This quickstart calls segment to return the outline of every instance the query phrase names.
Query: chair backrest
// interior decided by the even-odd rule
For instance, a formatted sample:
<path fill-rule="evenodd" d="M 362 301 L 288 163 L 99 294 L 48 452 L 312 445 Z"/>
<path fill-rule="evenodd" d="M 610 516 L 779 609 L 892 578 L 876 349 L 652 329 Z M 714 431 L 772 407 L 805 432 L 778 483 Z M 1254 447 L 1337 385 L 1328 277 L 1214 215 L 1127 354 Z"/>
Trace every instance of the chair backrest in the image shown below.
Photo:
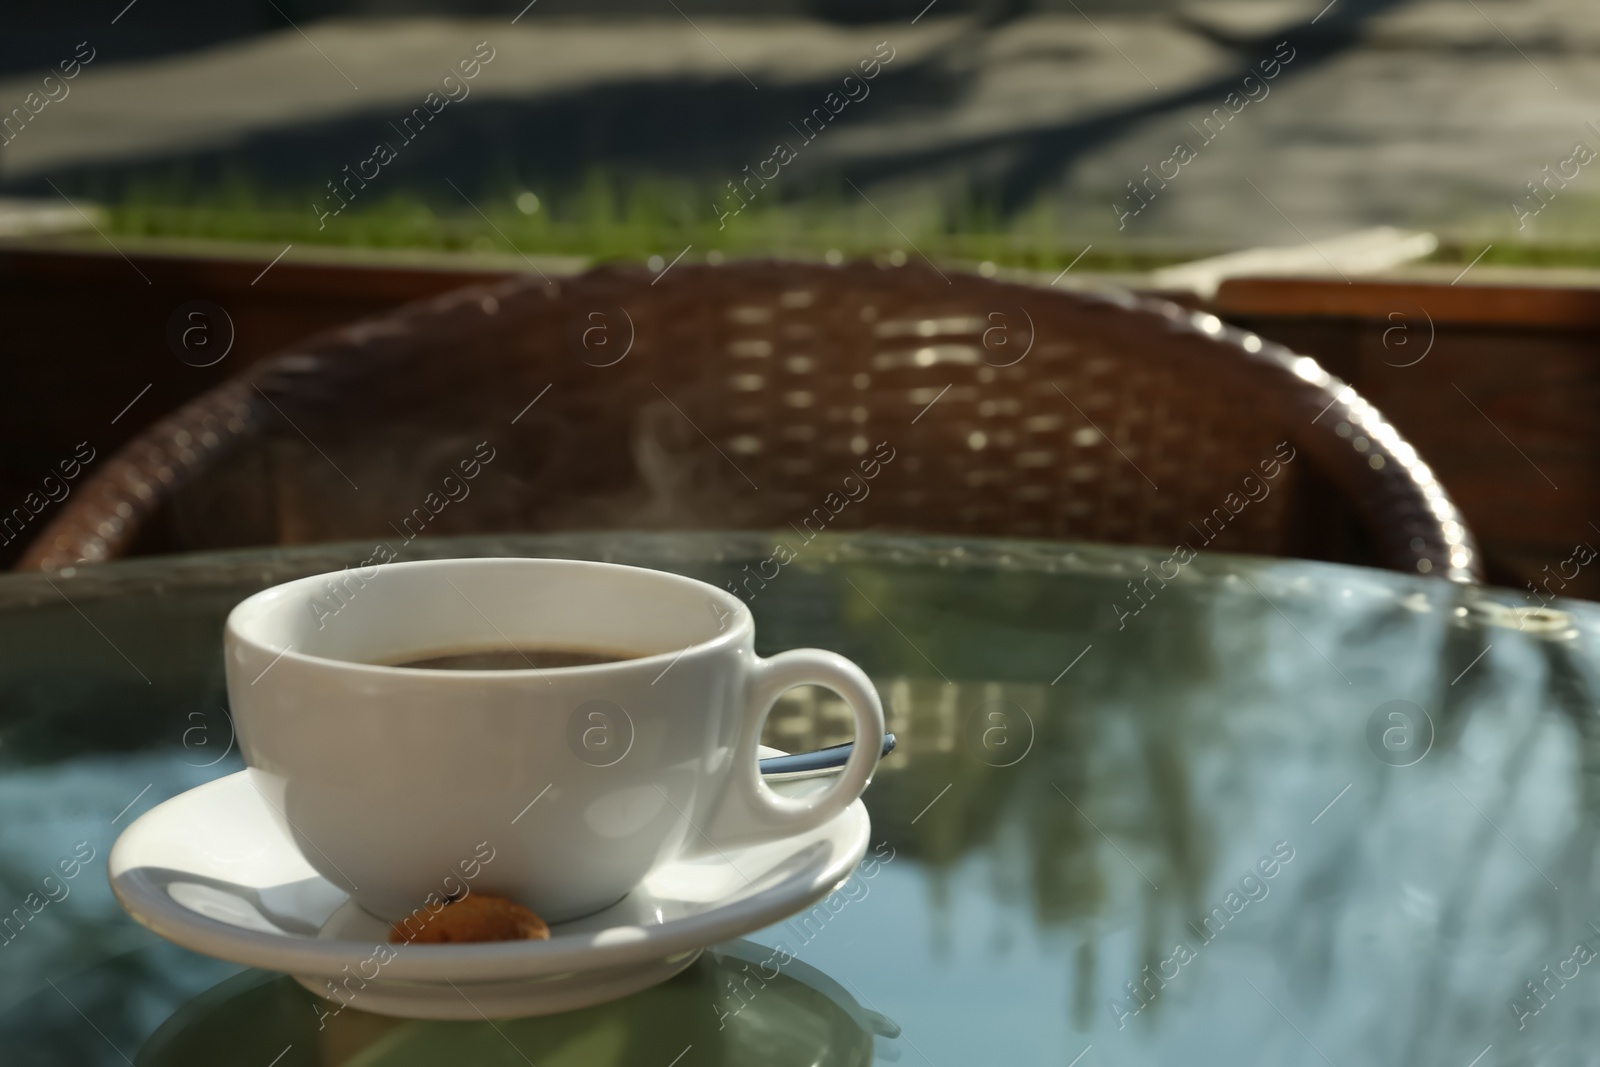
<path fill-rule="evenodd" d="M 1480 561 L 1461 516 L 1426 466 L 1378 412 L 1308 358 L 1171 304 L 1125 295 L 1092 295 L 909 267 L 744 263 L 722 267 L 679 265 L 656 278 L 636 267 L 607 267 L 553 282 L 526 276 L 454 293 L 316 337 L 256 366 L 153 426 L 106 464 L 30 547 L 20 567 L 47 568 L 138 552 L 489 532 L 624 528 L 770 528 L 808 539 L 820 531 L 871 529 L 1117 542 L 1341 559 L 1472 581 Z"/>

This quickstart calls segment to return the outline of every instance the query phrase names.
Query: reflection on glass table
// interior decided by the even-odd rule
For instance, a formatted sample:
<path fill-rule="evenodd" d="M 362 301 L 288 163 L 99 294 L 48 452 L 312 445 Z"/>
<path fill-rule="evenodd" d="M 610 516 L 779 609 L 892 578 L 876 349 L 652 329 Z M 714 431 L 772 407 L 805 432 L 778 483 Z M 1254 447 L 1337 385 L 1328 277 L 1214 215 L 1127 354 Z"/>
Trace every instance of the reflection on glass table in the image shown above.
<path fill-rule="evenodd" d="M 430 1062 L 645 1062 L 643 1030 L 662 1031 L 660 1065 L 749 1062 L 1041 1063 L 1472 1064 L 1583 1062 L 1600 1031 L 1595 970 L 1595 693 L 1600 613 L 1582 602 L 1537 609 L 1514 594 L 1332 565 L 1205 555 L 1168 582 L 1150 578 L 1165 551 L 911 538 L 818 538 L 774 579 L 741 587 L 756 616 L 760 651 L 816 644 L 856 659 L 876 680 L 898 743 L 868 793 L 873 860 L 822 903 L 710 958 L 672 983 L 583 1015 L 500 1024 L 409 1024 L 346 1012 L 337 1039 L 318 1031 L 315 999 L 283 980 L 167 947 L 120 913 L 104 885 L 104 853 L 128 820 L 176 792 L 240 768 L 221 689 L 220 624 L 230 605 L 261 586 L 365 560 L 373 546 L 331 546 L 137 561 L 57 575 L 0 578 L 0 784 L 1 1043 L 8 1064 L 217 1062 L 307 1064 Z M 566 555 L 662 567 L 724 585 L 773 552 L 762 535 L 690 534 L 413 541 L 407 555 Z M 794 691 L 771 716 L 765 741 L 790 752 L 847 741 L 848 714 L 829 692 Z M 221 1032 L 248 1034 L 229 1056 L 216 1051 Z"/>
<path fill-rule="evenodd" d="M 659 1067 L 674 1062 L 756 1063 L 778 1067 L 840 1067 L 872 1063 L 874 1038 L 898 1036 L 892 1023 L 862 1007 L 837 983 L 799 960 L 771 961 L 771 950 L 747 941 L 731 941 L 706 953 L 682 975 L 627 999 L 560 1015 L 486 1023 L 452 1023 L 397 1019 L 355 1011 L 326 1015 L 326 1005 L 288 978 L 251 970 L 224 982 L 181 1007 L 140 1048 L 139 1067 L 204 1067 L 240 1061 L 244 1049 L 289 1049 L 282 1062 L 369 1067 L 433 1067 L 438 1064 L 518 1062 L 516 1052 L 542 1067 L 583 1067 L 609 1063 L 624 1067 Z"/>

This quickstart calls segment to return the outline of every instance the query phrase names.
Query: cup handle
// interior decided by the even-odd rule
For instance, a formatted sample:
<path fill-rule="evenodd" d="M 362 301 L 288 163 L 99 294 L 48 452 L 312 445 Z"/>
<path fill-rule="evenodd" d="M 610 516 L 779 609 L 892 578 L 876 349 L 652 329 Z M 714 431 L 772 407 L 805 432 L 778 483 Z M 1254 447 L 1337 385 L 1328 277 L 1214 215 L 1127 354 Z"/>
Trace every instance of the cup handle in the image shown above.
<path fill-rule="evenodd" d="M 865 790 L 879 761 L 885 728 L 882 706 L 874 684 L 856 664 L 835 653 L 818 649 L 797 649 L 755 661 L 750 671 L 744 724 L 732 756 L 734 762 L 727 788 L 705 830 L 705 837 L 713 848 L 744 845 L 787 837 L 815 829 L 840 813 Z M 855 745 L 840 774 L 825 792 L 800 798 L 780 796 L 761 780 L 758 764 L 760 730 L 778 698 L 787 690 L 802 685 L 822 685 L 840 694 L 854 713 Z"/>

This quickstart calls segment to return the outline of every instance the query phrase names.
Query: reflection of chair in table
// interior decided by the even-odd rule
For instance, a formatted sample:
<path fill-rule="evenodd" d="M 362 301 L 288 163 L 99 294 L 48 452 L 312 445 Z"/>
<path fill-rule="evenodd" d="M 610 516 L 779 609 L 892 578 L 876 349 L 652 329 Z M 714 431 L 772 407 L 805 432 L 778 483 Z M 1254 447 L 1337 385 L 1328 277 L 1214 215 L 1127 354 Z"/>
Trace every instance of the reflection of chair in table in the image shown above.
<path fill-rule="evenodd" d="M 917 269 L 759 264 L 722 267 L 680 265 L 656 280 L 636 269 L 607 268 L 551 283 L 526 277 L 450 295 L 320 336 L 260 364 L 181 409 L 130 443 L 79 491 L 26 554 L 22 567 L 52 567 L 155 551 L 488 532 L 634 528 L 772 528 L 809 540 L 818 530 L 875 529 L 1135 543 L 1354 560 L 1469 581 L 1478 573 L 1478 556 L 1460 515 L 1425 465 L 1377 411 L 1306 358 L 1173 306 L 1129 297 L 1106 298 Z"/>

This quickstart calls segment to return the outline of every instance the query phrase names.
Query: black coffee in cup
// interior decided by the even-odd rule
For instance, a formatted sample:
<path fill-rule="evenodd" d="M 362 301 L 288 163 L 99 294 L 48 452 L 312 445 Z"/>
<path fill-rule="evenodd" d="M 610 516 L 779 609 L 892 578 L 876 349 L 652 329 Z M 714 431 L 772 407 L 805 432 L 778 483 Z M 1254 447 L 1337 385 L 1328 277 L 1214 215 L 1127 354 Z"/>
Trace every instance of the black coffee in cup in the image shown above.
<path fill-rule="evenodd" d="M 525 647 L 501 646 L 430 653 L 424 656 L 416 656 L 383 665 L 414 669 L 473 671 L 547 669 L 602 664 L 640 658 L 641 653 L 602 649 L 543 646 Z"/>

